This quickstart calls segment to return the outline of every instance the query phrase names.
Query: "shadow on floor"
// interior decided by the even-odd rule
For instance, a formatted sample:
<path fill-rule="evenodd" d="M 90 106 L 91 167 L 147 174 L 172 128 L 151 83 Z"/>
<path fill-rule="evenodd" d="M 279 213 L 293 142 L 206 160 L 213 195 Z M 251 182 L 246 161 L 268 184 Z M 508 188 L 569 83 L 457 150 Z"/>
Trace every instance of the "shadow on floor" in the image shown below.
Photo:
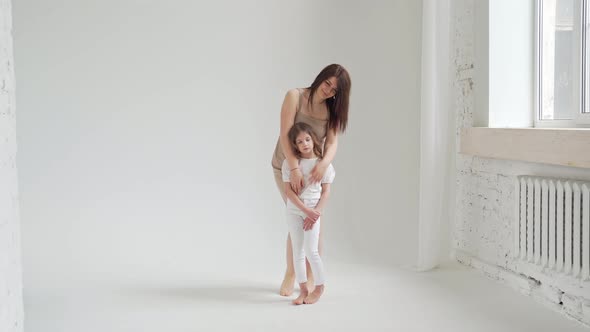
<path fill-rule="evenodd" d="M 246 282 L 233 281 L 223 284 L 216 282 L 194 285 L 172 285 L 168 284 L 140 285 L 131 285 L 115 287 L 114 291 L 117 296 L 146 301 L 170 301 L 209 302 L 229 302 L 247 304 L 264 304 L 288 302 L 290 298 L 279 296 L 277 287 L 274 285 Z"/>

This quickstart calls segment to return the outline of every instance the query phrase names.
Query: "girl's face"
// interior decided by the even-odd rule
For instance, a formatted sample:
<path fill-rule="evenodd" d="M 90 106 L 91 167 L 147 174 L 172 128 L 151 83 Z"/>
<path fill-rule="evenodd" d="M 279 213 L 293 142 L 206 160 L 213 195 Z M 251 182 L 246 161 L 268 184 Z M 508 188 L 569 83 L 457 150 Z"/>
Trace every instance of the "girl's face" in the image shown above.
<path fill-rule="evenodd" d="M 322 99 L 326 99 L 331 98 L 336 95 L 337 91 L 337 81 L 336 77 L 330 77 L 330 78 L 326 80 L 320 85 L 319 89 Z"/>
<path fill-rule="evenodd" d="M 313 152 L 314 145 L 312 137 L 306 132 L 300 132 L 297 136 L 295 142 L 297 148 L 303 158 L 309 158 L 307 159 L 314 157 L 314 150 Z"/>

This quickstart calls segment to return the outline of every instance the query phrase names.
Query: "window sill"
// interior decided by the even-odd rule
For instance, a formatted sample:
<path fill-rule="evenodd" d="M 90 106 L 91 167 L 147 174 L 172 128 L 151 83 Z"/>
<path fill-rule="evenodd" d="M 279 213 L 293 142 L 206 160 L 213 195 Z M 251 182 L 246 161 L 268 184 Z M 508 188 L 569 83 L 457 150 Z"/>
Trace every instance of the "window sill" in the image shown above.
<path fill-rule="evenodd" d="M 539 128 L 500 128 L 473 127 L 461 129 L 459 153 L 490 158 L 524 161 L 583 168 L 590 168 L 590 128 L 561 129 Z"/>

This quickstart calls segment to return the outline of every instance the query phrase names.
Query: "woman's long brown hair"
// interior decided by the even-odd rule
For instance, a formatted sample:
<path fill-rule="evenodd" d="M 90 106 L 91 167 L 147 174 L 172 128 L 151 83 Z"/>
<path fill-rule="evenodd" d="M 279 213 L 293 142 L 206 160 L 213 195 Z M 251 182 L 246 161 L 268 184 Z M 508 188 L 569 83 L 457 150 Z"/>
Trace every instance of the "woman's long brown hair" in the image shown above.
<path fill-rule="evenodd" d="M 349 106 L 349 101 L 351 86 L 351 80 L 348 71 L 340 65 L 336 64 L 331 64 L 326 67 L 319 73 L 310 87 L 309 86 L 310 92 L 309 102 L 312 106 L 314 94 L 322 83 L 332 77 L 335 77 L 337 81 L 337 90 L 334 98 L 329 98 L 325 100 L 329 111 L 329 129 L 334 129 L 340 132 L 344 132 L 347 126 Z"/>

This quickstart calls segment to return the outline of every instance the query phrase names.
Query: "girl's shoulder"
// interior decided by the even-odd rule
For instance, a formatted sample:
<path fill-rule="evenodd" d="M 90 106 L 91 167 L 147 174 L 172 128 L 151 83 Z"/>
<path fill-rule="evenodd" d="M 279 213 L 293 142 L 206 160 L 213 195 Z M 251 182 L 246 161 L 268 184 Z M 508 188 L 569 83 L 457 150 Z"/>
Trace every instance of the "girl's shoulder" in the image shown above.
<path fill-rule="evenodd" d="M 281 166 L 281 169 L 284 169 L 289 170 L 289 165 L 287 159 L 284 159 Z M 298 164 L 301 163 L 301 159 L 298 158 L 297 161 L 298 159 Z"/>
<path fill-rule="evenodd" d="M 331 162 L 328 166 L 328 170 L 329 170 L 333 172 L 335 171 L 334 167 L 332 163 Z"/>
<path fill-rule="evenodd" d="M 288 164 L 287 159 L 284 159 L 282 163 L 281 168 L 283 170 L 287 169 L 288 171 Z"/>
<path fill-rule="evenodd" d="M 326 173 L 335 173 L 335 169 L 332 163 L 330 163 L 327 168 L 326 171 Z"/>
<path fill-rule="evenodd" d="M 327 168 L 321 181 L 322 184 L 328 184 L 333 182 L 336 174 L 335 170 L 332 164 L 330 163 Z"/>

